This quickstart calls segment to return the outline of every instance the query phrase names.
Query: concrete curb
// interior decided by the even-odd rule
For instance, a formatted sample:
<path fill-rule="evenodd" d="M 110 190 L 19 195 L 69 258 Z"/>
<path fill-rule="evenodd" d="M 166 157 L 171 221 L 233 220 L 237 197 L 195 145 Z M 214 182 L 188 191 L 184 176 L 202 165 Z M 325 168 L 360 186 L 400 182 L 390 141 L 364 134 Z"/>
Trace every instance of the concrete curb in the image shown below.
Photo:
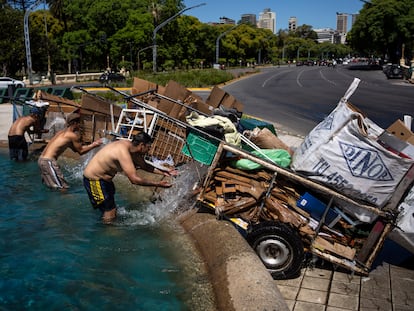
<path fill-rule="evenodd" d="M 287 305 L 275 282 L 260 260 L 246 241 L 229 222 L 217 220 L 213 214 L 199 212 L 196 208 L 178 217 L 179 221 L 194 242 L 206 264 L 215 295 L 218 310 L 247 310 L 251 311 L 289 310 Z"/>

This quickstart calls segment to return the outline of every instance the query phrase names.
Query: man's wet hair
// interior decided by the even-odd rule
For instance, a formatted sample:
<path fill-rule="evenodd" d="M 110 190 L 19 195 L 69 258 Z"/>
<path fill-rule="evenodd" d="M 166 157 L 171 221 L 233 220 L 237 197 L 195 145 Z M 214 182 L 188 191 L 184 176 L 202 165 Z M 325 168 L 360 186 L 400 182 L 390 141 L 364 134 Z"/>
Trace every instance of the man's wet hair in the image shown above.
<path fill-rule="evenodd" d="M 151 136 L 148 134 L 144 132 L 142 132 L 133 136 L 132 141 L 133 145 L 136 146 L 140 144 L 141 143 L 147 144 L 151 144 L 153 140 Z"/>

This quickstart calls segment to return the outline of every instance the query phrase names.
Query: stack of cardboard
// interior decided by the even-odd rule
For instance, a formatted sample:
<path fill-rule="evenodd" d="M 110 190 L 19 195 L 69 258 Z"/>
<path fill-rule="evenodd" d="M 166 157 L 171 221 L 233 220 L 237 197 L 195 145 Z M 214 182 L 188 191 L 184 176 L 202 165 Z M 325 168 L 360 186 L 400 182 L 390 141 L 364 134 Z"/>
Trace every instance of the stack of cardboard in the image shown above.
<path fill-rule="evenodd" d="M 134 78 L 132 90 L 132 95 L 143 94 L 135 97 L 141 101 L 157 109 L 170 118 L 166 118 L 161 115 L 157 117 L 157 121 L 152 135 L 154 139 L 153 147 L 150 151 L 150 155 L 163 159 L 169 155 L 173 157 L 174 163 L 178 164 L 188 161 L 189 157 L 186 156 L 181 152 L 187 139 L 187 133 L 185 127 L 172 120 L 178 120 L 186 123 L 186 117 L 191 111 L 195 110 L 203 115 L 210 116 L 213 114 L 213 110 L 221 106 L 227 108 L 233 108 L 241 112 L 243 107 L 234 97 L 228 94 L 217 87 L 214 87 L 206 103 L 203 99 L 175 81 L 169 81 L 167 85 L 163 87 L 139 78 Z M 128 107 L 133 108 L 133 102 L 130 102 Z"/>
<path fill-rule="evenodd" d="M 106 131 L 113 131 L 123 108 L 117 105 L 95 96 L 88 94 L 83 94 L 81 102 L 81 121 L 83 130 L 82 135 L 82 139 L 84 143 L 90 143 L 104 136 Z"/>
<path fill-rule="evenodd" d="M 321 249 L 347 259 L 352 260 L 360 246 L 353 237 L 343 235 L 344 230 L 350 228 L 345 222 L 340 220 L 335 222 L 335 227 L 331 228 L 324 224 L 318 233 L 316 230 L 315 219 L 298 204 L 301 198 L 300 193 L 304 191 L 300 185 L 293 184 L 288 180 L 281 177 L 273 178 L 271 173 L 265 170 L 243 171 L 227 166 L 215 167 L 211 178 L 199 197 L 199 201 L 210 208 L 214 209 L 215 213 L 231 218 L 235 216 L 253 224 L 268 221 L 282 222 L 294 228 L 301 236 L 306 246 Z"/>

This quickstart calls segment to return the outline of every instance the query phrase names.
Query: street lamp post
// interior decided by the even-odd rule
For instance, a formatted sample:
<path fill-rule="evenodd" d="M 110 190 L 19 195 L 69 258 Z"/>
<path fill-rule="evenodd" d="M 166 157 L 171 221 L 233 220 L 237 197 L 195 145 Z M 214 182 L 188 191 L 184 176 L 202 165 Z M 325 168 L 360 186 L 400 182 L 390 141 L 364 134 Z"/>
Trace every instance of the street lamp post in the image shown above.
<path fill-rule="evenodd" d="M 237 25 L 236 25 L 232 27 L 218 36 L 216 40 L 216 64 L 220 63 L 219 62 L 219 49 L 220 39 L 225 35 L 231 31 L 235 28 L 239 26 L 241 24 Z"/>
<path fill-rule="evenodd" d="M 153 50 L 153 72 L 156 73 L 157 69 L 157 53 L 156 34 L 158 30 L 159 30 L 171 21 L 186 11 L 191 9 L 205 5 L 207 4 L 205 3 L 201 3 L 201 4 L 186 8 L 180 11 L 163 22 L 157 26 L 155 28 L 153 32 L 153 46 L 152 44 Z"/>
<path fill-rule="evenodd" d="M 28 72 L 29 84 L 31 85 L 33 84 L 32 69 L 31 49 L 30 46 L 29 25 L 29 18 L 30 12 L 34 10 L 40 3 L 44 1 L 45 0 L 37 0 L 36 2 L 29 7 L 25 13 L 24 18 L 24 30 L 25 44 L 26 54 L 27 68 Z"/>
<path fill-rule="evenodd" d="M 146 47 L 142 49 L 138 50 L 137 61 L 137 69 L 139 72 L 140 68 L 140 53 L 145 50 L 152 48 L 153 48 L 152 44 L 151 46 Z"/>

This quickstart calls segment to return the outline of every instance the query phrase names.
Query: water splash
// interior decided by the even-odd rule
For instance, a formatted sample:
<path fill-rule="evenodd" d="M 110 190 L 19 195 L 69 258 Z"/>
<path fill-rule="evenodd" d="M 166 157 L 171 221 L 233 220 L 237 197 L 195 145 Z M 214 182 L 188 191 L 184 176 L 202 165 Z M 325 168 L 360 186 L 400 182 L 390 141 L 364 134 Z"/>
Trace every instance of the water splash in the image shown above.
<path fill-rule="evenodd" d="M 118 207 L 118 217 L 113 225 L 128 226 L 159 225 L 159 223 L 167 220 L 176 214 L 181 213 L 191 208 L 195 203 L 195 198 L 192 194 L 193 188 L 195 183 L 199 182 L 200 174 L 207 169 L 196 162 L 179 166 L 179 175 L 175 178 L 169 177 L 174 185 L 170 188 L 157 188 L 132 185 L 126 176 L 122 174 L 117 174 L 113 180 L 115 184 L 116 190 L 115 200 Z M 83 175 L 83 171 L 89 161 L 98 150 L 94 150 L 83 156 L 80 161 L 67 159 L 62 163 L 66 178 L 69 183 L 82 183 Z M 151 176 L 144 176 L 144 178 L 151 178 Z"/>
<path fill-rule="evenodd" d="M 128 201 L 132 203 L 128 206 L 119 206 L 118 213 L 122 225 L 127 225 L 131 226 L 138 225 L 155 225 L 168 220 L 175 215 L 183 212 L 193 207 L 195 203 L 195 198 L 192 193 L 194 185 L 198 180 L 198 175 L 195 170 L 194 163 L 184 165 L 179 168 L 180 175 L 173 179 L 173 186 L 170 188 L 159 188 L 154 192 L 152 188 L 142 187 L 131 185 L 125 189 L 125 184 L 122 190 L 119 191 L 128 197 Z M 201 168 L 195 168 L 199 170 Z"/>

